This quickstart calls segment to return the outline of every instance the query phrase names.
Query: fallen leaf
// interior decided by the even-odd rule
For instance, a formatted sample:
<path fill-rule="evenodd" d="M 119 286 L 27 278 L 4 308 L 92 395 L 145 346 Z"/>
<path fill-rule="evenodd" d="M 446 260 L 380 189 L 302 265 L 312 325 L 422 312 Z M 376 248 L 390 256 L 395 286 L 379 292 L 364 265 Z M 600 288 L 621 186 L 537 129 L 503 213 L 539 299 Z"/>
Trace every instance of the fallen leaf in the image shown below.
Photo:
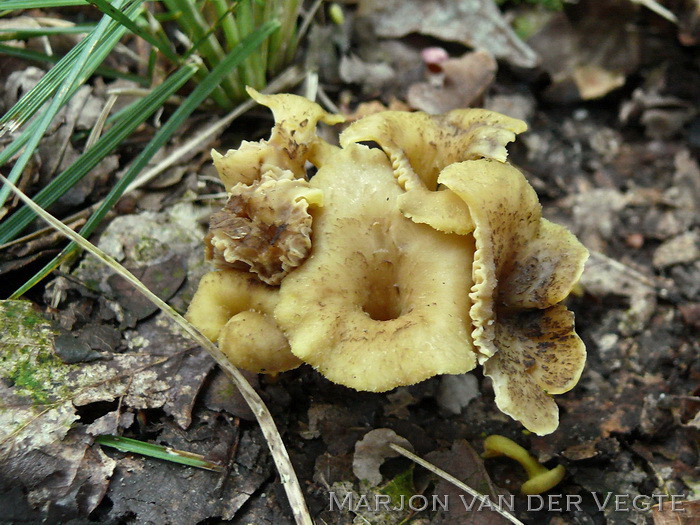
<path fill-rule="evenodd" d="M 264 439 L 258 430 L 242 432 L 237 449 L 238 455 L 230 472 L 230 478 L 218 489 L 217 484 L 221 474 L 149 458 L 117 453 L 118 461 L 107 495 L 113 503 L 106 521 L 117 522 L 137 516 L 140 523 L 196 523 L 214 517 L 230 521 L 272 473 L 272 465 L 268 458 Z M 187 431 L 167 428 L 159 434 L 159 443 L 178 449 L 204 455 L 210 460 L 213 449 L 221 449 L 225 463 L 230 459 L 226 455 L 235 441 L 238 427 L 229 424 L 224 419 L 208 413 Z"/>
<path fill-rule="evenodd" d="M 87 432 L 93 436 L 108 435 L 120 435 L 123 429 L 127 429 L 133 424 L 135 417 L 133 412 L 126 412 L 115 410 L 98 418 L 89 425 L 87 427 Z"/>
<path fill-rule="evenodd" d="M 480 394 L 477 377 L 470 373 L 458 375 L 445 375 L 440 378 L 440 384 L 436 399 L 438 404 L 443 411 L 450 415 L 457 415 L 461 413 L 463 409 L 467 407 L 471 401 L 477 398 Z"/>
<path fill-rule="evenodd" d="M 603 251 L 615 233 L 619 212 L 629 204 L 631 198 L 615 189 L 603 188 L 596 188 L 588 191 L 579 193 L 575 196 L 573 206 L 574 221 L 576 225 L 576 234 L 589 249 Z"/>
<path fill-rule="evenodd" d="M 343 56 L 340 61 L 339 68 L 340 78 L 347 83 L 356 83 L 361 85 L 362 89 L 365 94 L 376 94 L 381 91 L 384 87 L 391 83 L 397 73 L 389 64 L 380 62 L 374 63 L 364 61 L 354 54 L 349 56 Z"/>
<path fill-rule="evenodd" d="M 313 478 L 315 482 L 323 486 L 329 486 L 344 480 L 351 479 L 352 473 L 352 465 L 353 459 L 351 454 L 342 455 L 338 456 L 334 456 L 326 452 L 317 457 L 315 462 Z"/>
<path fill-rule="evenodd" d="M 543 28 L 528 39 L 527 43 L 540 55 L 542 68 L 550 74 L 551 84 L 544 94 L 548 99 L 561 103 L 567 103 L 598 98 L 623 85 L 628 75 L 636 71 L 640 62 L 640 40 L 636 29 L 626 23 L 634 14 L 634 6 L 626 0 L 615 0 L 603 3 L 590 0 L 582 0 L 572 9 L 553 14 Z"/>
<path fill-rule="evenodd" d="M 619 117 L 623 124 L 633 124 L 639 122 L 644 127 L 646 136 L 653 139 L 669 139 L 681 131 L 683 127 L 697 115 L 697 108 L 691 103 L 674 96 L 662 95 L 661 92 L 664 86 L 660 85 L 652 85 L 651 87 L 639 88 L 634 90 L 630 99 L 626 101 L 620 106 Z"/>
<path fill-rule="evenodd" d="M 700 234 L 695 231 L 689 231 L 666 241 L 659 246 L 655 251 L 653 257 L 653 265 L 657 268 L 662 269 L 673 265 L 685 263 L 692 263 L 700 258 Z"/>
<path fill-rule="evenodd" d="M 407 99 L 411 106 L 430 114 L 437 114 L 446 113 L 454 109 L 469 107 L 478 99 L 491 84 L 496 76 L 497 64 L 492 55 L 485 51 L 480 50 L 466 54 L 458 58 L 446 60 L 440 64 L 441 70 L 441 83 L 437 85 L 430 81 L 413 84 L 408 90 Z"/>
<path fill-rule="evenodd" d="M 458 42 L 466 46 L 487 51 L 497 58 L 506 60 L 514 65 L 527 68 L 535 67 L 539 59 L 533 50 L 519 39 L 492 0 L 359 0 L 358 15 L 366 17 L 378 36 L 390 38 L 403 37 L 413 32 L 434 37 L 443 41 Z"/>
<path fill-rule="evenodd" d="M 418 399 L 414 396 L 407 387 L 399 387 L 393 392 L 386 395 L 389 405 L 384 407 L 384 414 L 387 416 L 393 416 L 402 419 L 408 419 L 410 415 L 408 408 L 411 405 L 418 403 Z"/>
<path fill-rule="evenodd" d="M 202 401 L 207 408 L 213 411 L 224 411 L 236 417 L 249 421 L 255 421 L 255 416 L 240 392 L 225 373 L 217 368 L 211 375 L 210 379 L 203 392 Z M 253 388 L 259 391 L 259 385 L 258 374 L 245 371 L 241 371 Z"/>
<path fill-rule="evenodd" d="M 0 306 L 0 332 L 11 335 L 3 340 L 3 351 L 0 355 L 0 395 L 4 403 L 0 409 L 0 458 L 8 465 L 21 465 L 25 458 L 43 451 L 34 461 L 36 468 L 40 470 L 42 457 L 61 456 L 69 445 L 62 442 L 77 419 L 76 407 L 99 401 L 112 401 L 121 396 L 123 405 L 135 408 L 162 408 L 183 428 L 191 422 L 191 410 L 200 387 L 213 362 L 202 349 L 192 349 L 190 340 L 174 332 L 171 324 L 155 319 L 142 328 L 144 353 L 110 354 L 108 359 L 87 363 L 65 364 L 53 351 L 53 331 L 45 320 L 32 310 L 30 303 L 19 301 L 1 301 Z"/>
<path fill-rule="evenodd" d="M 697 524 L 700 519 L 700 501 L 680 501 L 676 500 L 674 504 L 666 500 L 663 505 L 652 507 L 652 514 L 654 525 L 692 525 Z"/>
<path fill-rule="evenodd" d="M 160 213 L 144 212 L 139 214 L 119 216 L 112 221 L 101 235 L 98 247 L 116 259 L 135 274 L 153 291 L 162 298 L 167 300 L 182 292 L 181 287 L 188 274 L 195 283 L 208 266 L 204 263 L 202 240 L 204 234 L 202 226 L 197 222 L 202 212 L 190 204 L 182 203 L 170 207 Z M 116 276 L 96 259 L 88 257 L 83 259 L 73 275 L 90 289 L 115 297 L 120 306 L 120 319 L 124 325 L 134 327 L 137 321 L 152 314 L 158 309 L 120 277 Z"/>
<path fill-rule="evenodd" d="M 460 480 L 470 487 L 483 495 L 488 496 L 491 502 L 499 503 L 498 495 L 506 497 L 504 501 L 508 502 L 508 492 L 496 487 L 491 480 L 484 466 L 483 460 L 469 444 L 466 440 L 456 440 L 449 451 L 435 451 L 427 455 L 425 459 Z M 503 525 L 511 522 L 485 505 L 480 512 L 474 512 L 480 508 L 481 503 L 452 484 L 440 478 L 433 491 L 438 498 L 446 498 L 451 504 L 447 512 L 438 509 L 431 523 L 437 525 L 443 523 L 453 523 L 461 525 Z M 466 508 L 472 503 L 474 504 L 471 511 Z"/>
<path fill-rule="evenodd" d="M 645 327 L 654 312 L 657 303 L 655 284 L 650 278 L 630 267 L 596 252 L 591 252 L 580 281 L 584 289 L 593 296 L 601 298 L 612 295 L 627 298 L 629 307 L 618 327 L 623 334 L 637 332 Z"/>
<path fill-rule="evenodd" d="M 388 446 L 391 442 L 412 451 L 413 447 L 406 439 L 399 436 L 392 430 L 388 429 L 374 429 L 367 433 L 361 440 L 356 443 L 353 459 L 353 472 L 356 477 L 361 480 L 365 480 L 373 486 L 379 485 L 382 480 L 382 475 L 379 469 L 386 459 L 400 455 Z"/>
<path fill-rule="evenodd" d="M 64 363 L 69 364 L 94 361 L 104 357 L 101 353 L 93 350 L 89 343 L 74 336 L 69 334 L 63 334 L 56 337 L 54 341 L 54 347 L 56 354 Z"/>
<path fill-rule="evenodd" d="M 56 523 L 65 522 L 75 518 L 88 515 L 99 505 L 106 491 L 116 462 L 105 455 L 100 449 L 90 445 L 92 439 L 86 434 L 84 425 L 70 430 L 62 439 L 6 456 L 0 464 L 0 477 L 13 480 L 20 485 L 26 488 L 29 502 L 34 508 L 43 508 L 44 516 L 50 516 L 50 521 Z"/>

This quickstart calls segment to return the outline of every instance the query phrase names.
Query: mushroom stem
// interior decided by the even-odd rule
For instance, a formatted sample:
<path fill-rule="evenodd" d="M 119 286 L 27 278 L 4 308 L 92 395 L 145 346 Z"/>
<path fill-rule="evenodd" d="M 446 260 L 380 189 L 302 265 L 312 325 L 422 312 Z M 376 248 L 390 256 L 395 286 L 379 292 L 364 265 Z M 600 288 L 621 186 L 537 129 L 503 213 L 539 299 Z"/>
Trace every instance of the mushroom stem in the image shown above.
<path fill-rule="evenodd" d="M 525 470 L 529 479 L 521 487 L 521 493 L 526 494 L 538 494 L 548 491 L 559 483 L 563 478 L 565 474 L 565 469 L 561 464 L 550 470 L 542 465 L 522 447 L 515 442 L 503 436 L 497 435 L 490 435 L 484 441 L 484 458 L 489 458 L 501 456 L 506 456 L 518 462 Z"/>

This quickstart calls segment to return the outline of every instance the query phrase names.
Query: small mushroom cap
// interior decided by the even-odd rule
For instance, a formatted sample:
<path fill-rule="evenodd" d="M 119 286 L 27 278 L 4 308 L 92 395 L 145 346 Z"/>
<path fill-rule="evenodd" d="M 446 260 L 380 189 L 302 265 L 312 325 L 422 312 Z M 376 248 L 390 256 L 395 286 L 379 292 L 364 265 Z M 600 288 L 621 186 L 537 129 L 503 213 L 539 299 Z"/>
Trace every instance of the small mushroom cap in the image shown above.
<path fill-rule="evenodd" d="M 484 157 L 491 158 L 504 162 L 507 155 L 505 145 L 528 128 L 524 122 L 493 112 L 481 109 L 460 109 L 441 115 L 433 116 L 420 112 L 411 113 L 395 111 L 388 111 L 366 117 L 352 124 L 341 134 L 340 141 L 343 147 L 352 142 L 375 141 L 390 158 L 397 180 L 406 193 L 399 198 L 398 203 L 401 211 L 415 222 L 428 224 L 442 232 L 468 234 L 473 226 L 466 206 L 443 189 L 446 193 L 438 192 L 438 175 L 443 168 L 455 162 Z"/>
<path fill-rule="evenodd" d="M 286 371 L 298 367 L 301 363 L 299 359 L 291 353 L 288 341 L 271 316 L 254 311 L 248 310 L 232 316 L 220 332 L 219 339 L 219 345 L 222 351 L 236 367 L 256 373 L 273 373 Z"/>
<path fill-rule="evenodd" d="M 250 184 L 273 167 L 293 172 L 296 178 L 306 178 L 305 164 L 310 149 L 317 140 L 316 127 L 319 121 L 331 125 L 342 122 L 344 117 L 327 113 L 319 105 L 300 96 L 288 94 L 276 95 L 264 95 L 251 88 L 246 89 L 255 101 L 272 109 L 276 124 L 272 130 L 270 140 L 255 142 L 244 141 L 239 149 L 229 151 L 224 155 L 212 150 L 213 162 L 227 191 L 237 183 Z"/>
<path fill-rule="evenodd" d="M 224 270 L 207 273 L 201 280 L 198 289 L 187 311 L 186 318 L 209 339 L 218 343 L 221 350 L 235 366 L 252 371 L 279 372 L 297 367 L 301 362 L 291 354 L 286 337 L 279 328 L 271 315 L 277 303 L 279 290 L 264 284 L 250 274 L 236 270 Z"/>
<path fill-rule="evenodd" d="M 550 490 L 562 481 L 566 473 L 565 467 L 562 465 L 558 465 L 551 470 L 547 470 L 523 483 L 520 490 L 522 494 L 531 495 L 541 494 Z"/>
<path fill-rule="evenodd" d="M 280 289 L 280 300 L 274 315 L 289 339 L 293 353 L 316 368 L 332 381 L 360 390 L 383 391 L 402 385 L 412 384 L 441 373 L 463 373 L 475 367 L 475 356 L 468 330 L 469 299 L 465 291 L 471 287 L 471 277 L 468 271 L 474 246 L 470 236 L 448 235 L 406 219 L 398 209 L 396 202 L 402 191 L 396 183 L 391 166 L 383 152 L 350 143 L 344 150 L 336 150 L 309 183 L 324 191 L 324 207 L 312 210 L 314 221 L 311 255 L 303 265 L 285 278 Z"/>

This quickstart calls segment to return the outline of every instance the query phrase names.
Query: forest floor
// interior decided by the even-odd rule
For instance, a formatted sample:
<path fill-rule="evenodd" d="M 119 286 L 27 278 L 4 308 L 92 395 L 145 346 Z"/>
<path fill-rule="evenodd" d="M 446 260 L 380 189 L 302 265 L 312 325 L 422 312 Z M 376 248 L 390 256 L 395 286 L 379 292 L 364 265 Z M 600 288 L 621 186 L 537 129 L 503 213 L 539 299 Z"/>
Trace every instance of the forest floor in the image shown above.
<path fill-rule="evenodd" d="M 444 3 L 407 1 L 394 10 L 366 0 L 363 19 L 352 2 L 346 4 L 343 26 L 326 19 L 314 24 L 298 62 L 318 71 L 323 101 L 352 117 L 374 111 L 378 106 L 439 112 L 468 105 L 486 107 L 527 121 L 530 129 L 509 146 L 510 161 L 522 170 L 539 195 L 546 218 L 570 228 L 591 252 L 578 293 L 566 300 L 589 356 L 578 386 L 556 399 L 561 411 L 559 429 L 548 436 L 536 436 L 496 409 L 491 382 L 480 373 L 432 379 L 385 393 L 359 392 L 331 383 L 307 365 L 275 377 L 247 375 L 270 409 L 286 443 L 316 524 L 353 523 L 492 524 L 508 522 L 488 508 L 466 510 L 460 491 L 402 457 L 383 462 L 380 488 L 361 483 L 352 471 L 356 444 L 374 429 L 389 429 L 409 442 L 416 453 L 486 494 L 514 495 L 514 514 L 526 524 L 691 524 L 700 521 L 700 358 L 700 37 L 697 13 L 682 2 L 671 3 L 680 21 L 673 23 L 635 3 L 582 1 L 559 12 L 506 4 L 505 18 L 480 1 L 465 23 L 473 41 L 455 42 L 449 21 L 436 25 Z M 29 452 L 16 454 L 0 468 L 0 523 L 273 523 L 292 523 L 292 516 L 264 438 L 247 406 L 209 356 L 173 328 L 157 310 L 86 255 L 26 295 L 29 303 L 2 302 L 2 328 L 33 347 L 44 366 L 66 367 L 48 374 L 67 401 L 50 405 L 17 450 L 32 442 Z M 261 107 L 245 115 L 146 186 L 123 198 L 95 241 L 183 312 L 207 267 L 202 242 L 209 214 L 224 201 L 209 197 L 222 191 L 210 161 L 209 148 L 224 150 L 267 136 L 272 121 L 268 111 Z M 482 459 L 484 437 L 495 433 L 513 438 L 548 467 L 564 464 L 567 477 L 541 500 L 518 495 L 525 473 L 509 459 Z M 26 242 L 0 247 L 0 287 L 6 297 L 62 247 L 61 238 L 49 233 Z M 142 129 L 52 209 L 64 217 L 97 201 L 153 130 Z M 63 143 L 66 157 L 73 154 L 66 122 L 75 122 L 106 100 L 104 80 L 95 78 L 84 104 L 66 110 L 22 187 L 31 194 L 56 168 L 52 153 Z M 227 466 L 222 474 L 99 447 L 95 435 L 117 434 L 192 452 Z M 434 507 L 384 511 L 369 507 L 333 508 L 334 503 L 389 493 L 449 497 L 449 508 Z M 0 107 L 8 108 L 43 72 L 27 61 L 1 58 Z M 442 47 L 452 58 L 426 81 L 426 64 L 419 51 L 428 46 Z M 197 113 L 168 147 L 169 152 L 213 122 L 215 116 Z M 3 382 L 3 404 L 24 418 L 17 383 Z M 506 21 L 528 28 L 525 44 L 499 26 Z M 467 43 L 491 54 L 469 55 Z"/>

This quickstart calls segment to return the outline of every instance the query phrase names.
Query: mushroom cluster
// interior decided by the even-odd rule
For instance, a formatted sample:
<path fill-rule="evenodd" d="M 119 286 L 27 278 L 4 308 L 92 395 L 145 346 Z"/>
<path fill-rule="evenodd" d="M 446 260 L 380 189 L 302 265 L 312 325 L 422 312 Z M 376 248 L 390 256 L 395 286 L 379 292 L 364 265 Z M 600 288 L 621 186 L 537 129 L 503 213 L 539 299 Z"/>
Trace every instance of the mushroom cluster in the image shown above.
<path fill-rule="evenodd" d="M 230 196 L 224 208 L 213 215 L 206 243 L 207 255 L 219 268 L 203 277 L 186 316 L 239 367 L 256 372 L 277 373 L 308 362 L 331 381 L 360 390 L 377 392 L 415 383 L 438 374 L 461 374 L 481 364 L 493 383 L 498 407 L 537 434 L 551 433 L 558 425 L 558 408 L 550 395 L 566 392 L 577 383 L 585 361 L 585 347 L 574 331 L 573 315 L 560 303 L 580 278 L 588 252 L 566 229 L 543 219 L 537 196 L 522 174 L 506 161 L 506 144 L 527 128 L 523 122 L 483 109 L 460 109 L 441 115 L 387 111 L 365 117 L 351 124 L 340 136 L 340 148 L 316 136 L 317 123 L 335 124 L 343 120 L 310 101 L 294 95 L 263 95 L 249 89 L 252 98 L 273 110 L 276 123 L 269 140 L 247 143 L 223 155 L 213 152 L 214 162 Z M 305 173 L 309 163 L 319 170 L 310 180 Z"/>

